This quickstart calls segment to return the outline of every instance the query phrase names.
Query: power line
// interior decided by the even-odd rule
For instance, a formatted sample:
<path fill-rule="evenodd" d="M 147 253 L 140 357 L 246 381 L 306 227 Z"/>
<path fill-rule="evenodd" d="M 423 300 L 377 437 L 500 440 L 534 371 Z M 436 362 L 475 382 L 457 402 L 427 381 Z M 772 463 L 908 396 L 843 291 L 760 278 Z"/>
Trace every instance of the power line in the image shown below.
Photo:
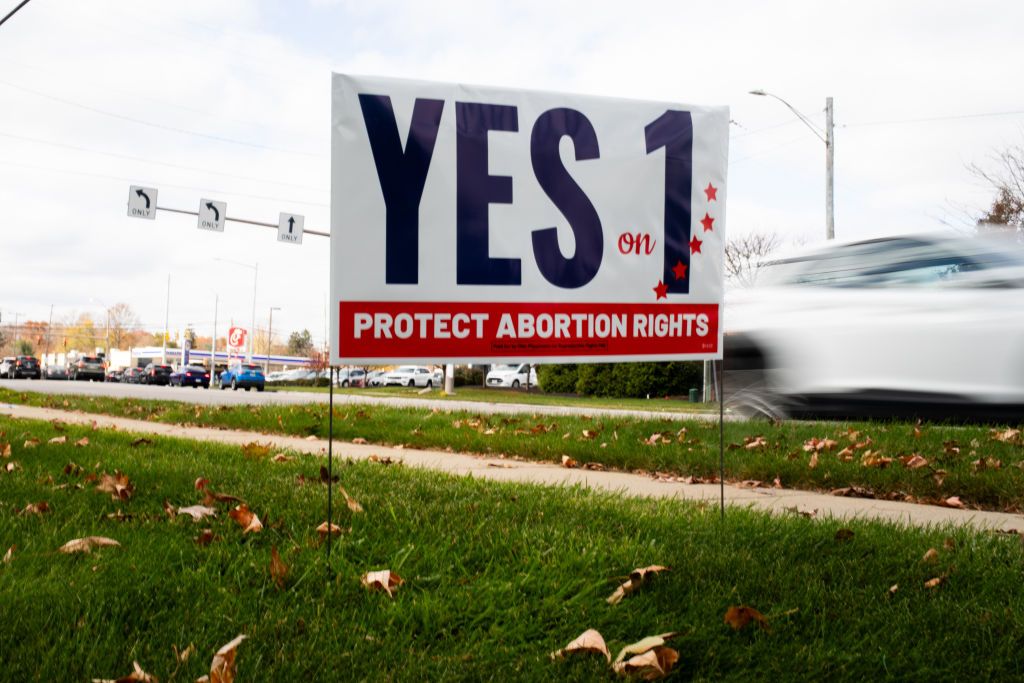
<path fill-rule="evenodd" d="M 228 191 L 214 190 L 200 187 L 154 182 L 157 186 L 188 190 L 203 193 L 209 195 L 225 195 L 264 200 L 288 204 L 298 204 L 328 208 L 330 205 L 326 203 L 314 202 L 286 198 L 282 198 Z M 81 171 L 13 162 L 0 160 L 0 165 L 17 167 L 50 172 L 64 173 L 88 177 L 132 183 L 137 183 L 138 179 L 86 172 Z"/>
<path fill-rule="evenodd" d="M 15 7 L 5 16 L 0 20 L 0 27 L 17 12 L 31 0 L 23 0 Z"/>
<path fill-rule="evenodd" d="M 885 120 L 845 124 L 841 124 L 841 127 L 845 128 L 890 125 L 909 124 L 980 118 L 1008 116 L 1024 115 L 1024 110 L 1010 110 L 1012 111 L 978 113 L 944 116 L 903 119 Z"/>
<path fill-rule="evenodd" d="M 327 188 L 310 187 L 306 185 L 239 175 L 216 171 L 208 169 L 164 162 L 135 156 L 97 150 L 64 143 L 0 132 L 0 136 L 43 145 L 69 149 L 116 158 L 129 160 L 183 170 L 196 171 L 209 174 L 253 182 L 258 182 L 278 185 L 320 192 L 329 192 Z"/>
<path fill-rule="evenodd" d="M 0 85 L 5 85 L 11 88 L 32 94 L 39 97 L 113 118 L 141 125 L 219 142 L 261 149 L 317 158 L 326 158 L 327 155 L 317 154 L 310 152 L 277 147 L 220 136 L 156 123 L 104 110 L 45 93 L 2 80 L 0 80 Z"/>

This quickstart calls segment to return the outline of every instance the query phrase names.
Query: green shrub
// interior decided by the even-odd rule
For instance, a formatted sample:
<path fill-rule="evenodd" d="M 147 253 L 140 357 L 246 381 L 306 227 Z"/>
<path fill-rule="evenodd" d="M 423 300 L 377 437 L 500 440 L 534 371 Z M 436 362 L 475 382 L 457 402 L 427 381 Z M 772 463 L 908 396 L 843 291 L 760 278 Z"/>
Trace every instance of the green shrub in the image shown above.
<path fill-rule="evenodd" d="M 537 366 L 538 383 L 544 392 L 552 394 L 567 393 L 575 393 L 576 391 L 578 365 L 566 364 L 544 364 Z"/>
<path fill-rule="evenodd" d="M 642 398 L 650 396 L 682 396 L 687 394 L 690 388 L 702 388 L 703 376 L 702 362 L 697 361 L 685 362 L 558 365 L 543 365 L 538 368 L 540 386 L 547 393 L 574 393 L 585 396 Z"/>
<path fill-rule="evenodd" d="M 484 382 L 484 372 L 479 368 L 459 366 L 455 368 L 454 377 L 454 386 L 482 386 Z"/>

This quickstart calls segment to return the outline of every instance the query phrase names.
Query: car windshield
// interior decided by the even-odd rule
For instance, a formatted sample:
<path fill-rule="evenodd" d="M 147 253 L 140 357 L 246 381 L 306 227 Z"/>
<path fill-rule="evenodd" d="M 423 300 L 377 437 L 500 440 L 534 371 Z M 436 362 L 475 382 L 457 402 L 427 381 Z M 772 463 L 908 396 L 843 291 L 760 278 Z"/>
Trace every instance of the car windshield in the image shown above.
<path fill-rule="evenodd" d="M 254 371 L 261 371 L 261 366 L 248 364 L 246 365 L 241 366 L 243 370 Z"/>
<path fill-rule="evenodd" d="M 85 363 L 99 363 L 100 359 L 97 357 L 83 357 L 79 359 Z"/>
<path fill-rule="evenodd" d="M 403 373 L 407 374 L 416 372 L 416 368 L 413 366 L 400 366 L 393 372 L 398 373 Z"/>
<path fill-rule="evenodd" d="M 492 367 L 492 371 L 509 372 L 513 372 L 517 370 L 519 366 L 510 364 L 500 364 Z"/>

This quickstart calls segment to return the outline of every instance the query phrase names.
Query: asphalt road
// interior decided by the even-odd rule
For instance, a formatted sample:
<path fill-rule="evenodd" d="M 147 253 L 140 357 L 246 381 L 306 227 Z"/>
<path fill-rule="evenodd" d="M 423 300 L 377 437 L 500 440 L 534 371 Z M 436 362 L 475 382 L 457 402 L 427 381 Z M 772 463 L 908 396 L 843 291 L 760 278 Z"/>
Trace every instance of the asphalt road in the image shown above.
<path fill-rule="evenodd" d="M 55 394 L 69 394 L 98 397 L 170 400 L 203 405 L 250 405 L 327 403 L 330 397 L 327 393 L 289 391 L 273 392 L 214 390 L 179 387 L 93 382 L 79 382 L 52 380 L 14 380 L 0 379 L 0 386 L 11 390 Z M 424 398 L 385 397 L 335 393 L 335 404 L 369 404 L 484 413 L 520 413 L 562 415 L 577 414 L 638 417 L 644 419 L 693 419 L 718 420 L 717 414 L 680 413 L 557 406 L 546 406 L 508 403 L 488 403 L 475 401 L 435 400 Z"/>

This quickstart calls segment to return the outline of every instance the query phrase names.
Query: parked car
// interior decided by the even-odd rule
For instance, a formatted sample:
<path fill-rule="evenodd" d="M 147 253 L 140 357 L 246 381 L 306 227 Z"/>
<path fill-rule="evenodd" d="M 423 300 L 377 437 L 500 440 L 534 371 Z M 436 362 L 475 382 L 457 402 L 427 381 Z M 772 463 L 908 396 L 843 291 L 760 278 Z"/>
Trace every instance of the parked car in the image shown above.
<path fill-rule="evenodd" d="M 69 366 L 69 371 L 70 379 L 75 381 L 86 380 L 104 381 L 105 377 L 105 363 L 99 357 L 91 356 L 81 356 Z"/>
<path fill-rule="evenodd" d="M 4 357 L 0 363 L 0 378 L 8 378 L 11 369 L 16 360 L 16 357 Z"/>
<path fill-rule="evenodd" d="M 108 369 L 105 376 L 105 382 L 121 382 L 122 377 L 124 372 L 124 368 L 117 368 L 115 369 Z"/>
<path fill-rule="evenodd" d="M 137 384 L 141 382 L 141 378 L 144 372 L 142 368 L 136 367 L 129 367 L 131 368 L 126 368 L 121 378 L 121 383 L 133 383 Z"/>
<path fill-rule="evenodd" d="M 174 386 L 187 386 L 209 388 L 210 384 L 210 373 L 203 367 L 189 365 L 189 366 L 180 367 L 169 375 L 169 385 Z"/>
<path fill-rule="evenodd" d="M 487 387 L 494 387 L 519 388 L 528 384 L 532 386 L 537 386 L 537 378 L 536 369 L 528 363 L 496 365 L 487 373 L 485 381 Z"/>
<path fill-rule="evenodd" d="M 1024 256 L 1012 243 L 992 243 L 985 239 L 929 235 L 908 235 L 840 244 L 832 243 L 765 263 L 755 288 L 729 294 L 725 333 L 725 401 L 739 412 L 770 415 L 828 415 L 950 417 L 983 416 L 1018 421 L 1024 404 Z"/>
<path fill-rule="evenodd" d="M 287 371 L 275 371 L 265 375 L 265 383 L 273 383 L 278 382 L 284 380 L 285 376 L 287 375 Z"/>
<path fill-rule="evenodd" d="M 4 360 L 6 371 L 5 376 L 10 379 L 27 378 L 40 379 L 42 375 L 42 371 L 38 359 L 31 356 L 21 355 L 13 358 Z"/>
<path fill-rule="evenodd" d="M 366 372 L 360 368 L 343 368 L 338 371 L 336 378 L 337 385 L 343 387 L 360 387 L 364 386 Z"/>
<path fill-rule="evenodd" d="M 395 385 L 402 386 L 432 387 L 435 382 L 433 374 L 428 367 L 421 366 L 401 366 L 385 374 L 381 382 L 381 386 L 391 386 Z"/>
<path fill-rule="evenodd" d="M 43 374 L 43 378 L 49 380 L 69 380 L 69 375 L 65 366 L 53 364 L 46 366 Z"/>
<path fill-rule="evenodd" d="M 247 391 L 254 387 L 261 392 L 265 389 L 265 378 L 262 367 L 254 364 L 240 363 L 234 363 L 220 375 L 221 390 L 226 389 L 230 386 L 233 391 L 243 387 Z"/>
<path fill-rule="evenodd" d="M 145 367 L 140 378 L 140 383 L 150 385 L 168 385 L 170 382 L 170 376 L 173 370 L 170 365 L 151 363 Z"/>
<path fill-rule="evenodd" d="M 378 387 L 383 385 L 383 378 L 386 372 L 377 370 L 378 371 L 372 371 L 366 374 L 364 378 L 364 386 Z"/>

